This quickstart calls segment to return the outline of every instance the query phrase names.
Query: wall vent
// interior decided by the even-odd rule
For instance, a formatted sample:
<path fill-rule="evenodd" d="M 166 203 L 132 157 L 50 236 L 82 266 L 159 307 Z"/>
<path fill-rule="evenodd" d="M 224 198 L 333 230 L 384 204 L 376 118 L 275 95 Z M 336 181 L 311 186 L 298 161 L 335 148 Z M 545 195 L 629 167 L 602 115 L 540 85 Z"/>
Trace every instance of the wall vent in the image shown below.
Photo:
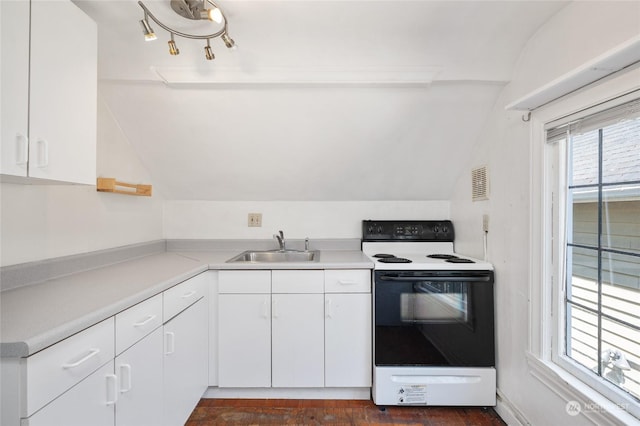
<path fill-rule="evenodd" d="M 472 178 L 472 201 L 488 200 L 489 189 L 488 178 L 488 171 L 486 166 L 482 166 L 471 170 L 471 174 Z"/>

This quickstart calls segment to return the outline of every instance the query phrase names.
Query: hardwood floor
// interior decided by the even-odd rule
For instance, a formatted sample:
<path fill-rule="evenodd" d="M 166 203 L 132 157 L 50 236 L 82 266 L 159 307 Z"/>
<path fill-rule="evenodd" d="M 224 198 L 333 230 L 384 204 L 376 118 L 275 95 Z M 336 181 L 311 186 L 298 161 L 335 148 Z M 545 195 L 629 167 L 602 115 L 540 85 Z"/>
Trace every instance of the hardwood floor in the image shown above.
<path fill-rule="evenodd" d="M 350 400 L 294 400 L 272 399 L 202 399 L 184 426 L 238 425 L 413 425 L 432 425 L 447 426 L 451 425 L 480 426 L 506 425 L 493 410 L 474 407 L 388 407 L 382 412 L 372 401 Z"/>

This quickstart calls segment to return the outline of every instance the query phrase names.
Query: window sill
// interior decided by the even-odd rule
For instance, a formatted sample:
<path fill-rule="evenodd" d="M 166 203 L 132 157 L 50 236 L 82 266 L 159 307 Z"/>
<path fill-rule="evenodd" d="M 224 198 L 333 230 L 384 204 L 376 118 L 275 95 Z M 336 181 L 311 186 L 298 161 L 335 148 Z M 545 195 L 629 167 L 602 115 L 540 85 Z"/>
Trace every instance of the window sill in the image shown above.
<path fill-rule="evenodd" d="M 608 424 L 613 425 L 625 424 L 627 425 L 640 424 L 640 420 L 628 412 L 625 408 L 618 405 L 606 398 L 566 371 L 555 364 L 541 359 L 527 351 L 526 356 L 530 374 L 569 404 L 570 401 L 579 403 L 580 413 L 595 424 L 602 425 Z"/>

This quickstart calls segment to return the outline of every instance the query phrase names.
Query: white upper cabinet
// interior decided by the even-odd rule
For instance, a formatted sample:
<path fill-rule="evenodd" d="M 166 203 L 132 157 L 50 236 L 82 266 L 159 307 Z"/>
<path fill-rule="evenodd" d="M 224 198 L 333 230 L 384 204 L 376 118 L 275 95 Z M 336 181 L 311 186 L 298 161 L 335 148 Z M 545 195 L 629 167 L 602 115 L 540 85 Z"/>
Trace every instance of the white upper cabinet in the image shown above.
<path fill-rule="evenodd" d="M 28 148 L 28 101 L 29 79 L 29 14 L 30 4 L 28 0 L 0 1 L 0 37 L 1 47 L 0 51 L 1 59 L 0 83 L 1 101 L 0 109 L 1 113 L 0 122 L 1 140 L 0 173 L 16 176 L 27 176 Z"/>
<path fill-rule="evenodd" d="M 70 183 L 95 184 L 96 172 L 97 55 L 97 25 L 70 1 L 21 1 L 15 2 L 2 2 L 2 159 L 0 172 L 4 175 L 29 177 Z M 29 3 L 31 20 L 28 19 Z M 28 130 L 24 124 L 28 119 Z"/>

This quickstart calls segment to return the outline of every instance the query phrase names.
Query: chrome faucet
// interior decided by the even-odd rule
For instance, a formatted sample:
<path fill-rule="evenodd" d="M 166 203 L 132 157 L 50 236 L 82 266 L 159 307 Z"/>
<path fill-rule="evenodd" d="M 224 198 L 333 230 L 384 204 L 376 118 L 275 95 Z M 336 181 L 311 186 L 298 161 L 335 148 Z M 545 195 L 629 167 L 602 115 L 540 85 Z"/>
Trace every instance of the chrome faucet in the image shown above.
<path fill-rule="evenodd" d="M 274 238 L 278 241 L 280 251 L 285 251 L 286 249 L 285 244 L 286 244 L 283 232 L 282 230 L 278 231 L 279 234 L 274 234 Z"/>

